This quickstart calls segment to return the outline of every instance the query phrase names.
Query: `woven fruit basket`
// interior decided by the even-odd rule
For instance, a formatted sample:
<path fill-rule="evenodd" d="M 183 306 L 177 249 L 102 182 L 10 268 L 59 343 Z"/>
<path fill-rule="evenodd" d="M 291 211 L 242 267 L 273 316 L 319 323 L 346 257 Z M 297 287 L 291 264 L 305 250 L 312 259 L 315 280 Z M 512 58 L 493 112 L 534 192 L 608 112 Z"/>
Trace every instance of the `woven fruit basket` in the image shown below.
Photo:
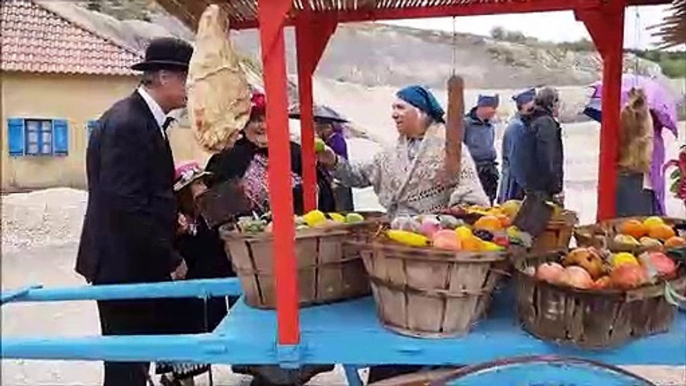
<path fill-rule="evenodd" d="M 295 254 L 297 263 L 299 294 L 299 303 L 301 307 L 334 302 L 370 295 L 369 281 L 358 248 L 345 242 L 352 240 L 368 241 L 383 223 L 388 223 L 381 213 L 369 213 L 364 221 L 352 224 L 332 224 L 326 227 L 297 229 L 295 240 Z M 275 261 L 273 246 L 273 236 L 271 232 L 256 232 L 248 233 L 240 232 L 229 225 L 220 228 L 220 234 L 224 242 L 226 254 L 231 261 L 241 283 L 246 302 L 249 306 L 265 309 L 272 309 L 276 308 Z"/>
<path fill-rule="evenodd" d="M 669 331 L 675 316 L 679 299 L 677 292 L 686 289 L 686 269 L 673 262 L 669 269 L 665 269 L 665 257 L 654 257 L 648 265 L 636 262 L 608 262 L 601 257 L 603 252 L 594 249 L 580 248 L 568 253 L 558 252 L 532 256 L 515 261 L 515 275 L 516 307 L 518 320 L 523 329 L 541 339 L 588 349 L 601 349 L 614 347 L 644 336 Z M 612 269 L 603 264 L 616 264 Z"/>
<path fill-rule="evenodd" d="M 580 226 L 574 229 L 574 238 L 578 246 L 593 246 L 599 248 L 607 248 L 614 252 L 624 252 L 637 253 L 648 250 L 653 251 L 665 251 L 666 249 L 686 247 L 686 219 L 663 217 L 627 217 L 613 219 L 594 224 Z"/>
<path fill-rule="evenodd" d="M 532 240 L 530 252 L 536 254 L 568 248 L 573 234 L 574 228 L 578 223 L 578 217 L 576 213 L 569 210 L 560 210 L 548 224 L 544 232 Z M 499 219 L 503 225 L 507 227 L 514 220 L 521 202 L 513 200 L 491 208 L 471 207 L 457 208 L 451 209 L 450 213 L 472 225 L 493 219 Z"/>
<path fill-rule="evenodd" d="M 432 238 L 414 232 L 392 229 L 381 232 L 374 240 L 349 243 L 360 248 L 376 303 L 378 315 L 383 325 L 390 330 L 408 336 L 427 338 L 439 338 L 465 334 L 485 314 L 496 286 L 507 272 L 509 262 L 505 248 L 492 242 L 482 240 L 465 225 L 461 225 L 454 229 L 443 229 L 435 231 Z M 426 230 L 426 222 L 422 228 Z"/>

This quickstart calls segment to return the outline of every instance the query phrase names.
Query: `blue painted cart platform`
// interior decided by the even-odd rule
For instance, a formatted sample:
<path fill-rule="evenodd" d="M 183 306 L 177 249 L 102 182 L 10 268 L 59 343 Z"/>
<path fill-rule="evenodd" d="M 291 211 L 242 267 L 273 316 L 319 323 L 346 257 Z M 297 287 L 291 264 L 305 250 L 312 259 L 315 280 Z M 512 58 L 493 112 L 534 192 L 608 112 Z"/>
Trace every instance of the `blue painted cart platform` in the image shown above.
<path fill-rule="evenodd" d="M 374 300 L 369 297 L 361 299 L 329 305 L 301 309 L 301 343 L 300 362 L 305 363 L 339 363 L 363 365 L 400 363 L 409 364 L 474 364 L 506 357 L 532 355 L 558 355 L 580 357 L 617 365 L 686 365 L 686 314 L 679 312 L 671 332 L 643 338 L 616 349 L 598 351 L 580 350 L 545 342 L 526 333 L 517 326 L 514 316 L 506 304 L 499 304 L 488 318 L 475 327 L 471 333 L 462 337 L 443 339 L 421 339 L 403 336 L 386 330 L 376 317 Z M 276 339 L 276 316 L 275 312 L 252 309 L 240 301 L 214 333 L 239 340 L 259 351 L 274 352 Z"/>

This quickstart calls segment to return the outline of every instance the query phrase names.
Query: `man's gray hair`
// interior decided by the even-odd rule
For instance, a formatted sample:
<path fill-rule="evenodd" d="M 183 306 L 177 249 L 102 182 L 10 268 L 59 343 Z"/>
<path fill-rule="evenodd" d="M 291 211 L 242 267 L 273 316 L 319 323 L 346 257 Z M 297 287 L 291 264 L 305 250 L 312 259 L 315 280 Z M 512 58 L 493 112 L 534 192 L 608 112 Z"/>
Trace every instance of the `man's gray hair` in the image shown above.
<path fill-rule="evenodd" d="M 148 87 L 153 87 L 159 85 L 160 79 L 159 74 L 160 76 L 160 70 L 149 70 L 144 72 L 141 78 L 141 84 Z"/>
<path fill-rule="evenodd" d="M 538 91 L 534 100 L 535 105 L 548 109 L 552 109 L 555 104 L 559 101 L 559 94 L 557 90 L 553 88 L 549 87 L 544 87 Z"/>

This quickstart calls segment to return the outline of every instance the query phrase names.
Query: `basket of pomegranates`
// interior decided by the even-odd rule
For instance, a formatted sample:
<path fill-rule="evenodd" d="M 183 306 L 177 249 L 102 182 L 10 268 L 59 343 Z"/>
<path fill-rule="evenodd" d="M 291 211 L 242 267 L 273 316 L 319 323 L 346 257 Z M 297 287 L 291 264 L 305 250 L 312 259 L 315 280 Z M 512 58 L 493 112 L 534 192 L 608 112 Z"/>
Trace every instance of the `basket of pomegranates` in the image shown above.
<path fill-rule="evenodd" d="M 350 242 L 363 250 L 362 256 L 370 281 L 380 320 L 385 327 L 394 332 L 415 337 L 436 338 L 465 334 L 485 314 L 496 286 L 509 268 L 508 249 L 509 245 L 526 243 L 526 236 L 508 227 L 497 219 L 484 219 L 469 225 L 453 216 L 432 214 L 409 217 L 397 217 L 370 242 Z"/>
<path fill-rule="evenodd" d="M 686 219 L 652 216 L 650 217 L 633 217 L 612 219 L 595 224 L 577 227 L 574 231 L 574 237 L 578 246 L 586 247 L 591 246 L 599 248 L 606 248 L 614 252 L 623 252 L 662 251 L 686 247 Z"/>
<path fill-rule="evenodd" d="M 541 339 L 574 345 L 584 348 L 607 348 L 622 344 L 639 337 L 668 331 L 674 319 L 679 301 L 684 299 L 676 292 L 686 289 L 686 268 L 664 252 L 650 251 L 635 255 L 630 252 L 612 252 L 591 247 L 581 247 L 568 252 L 558 252 L 524 258 L 515 262 L 516 307 L 518 320 L 523 329 Z"/>
<path fill-rule="evenodd" d="M 569 244 L 573 233 L 574 227 L 579 221 L 575 212 L 563 209 L 553 203 L 554 207 L 553 215 L 544 232 L 533 239 L 530 249 L 531 253 L 540 253 L 569 248 Z M 510 200 L 498 205 L 488 208 L 476 206 L 460 207 L 450 209 L 450 213 L 468 223 L 472 224 L 482 219 L 498 219 L 504 226 L 510 226 L 514 220 L 522 204 L 522 201 L 516 200 Z"/>

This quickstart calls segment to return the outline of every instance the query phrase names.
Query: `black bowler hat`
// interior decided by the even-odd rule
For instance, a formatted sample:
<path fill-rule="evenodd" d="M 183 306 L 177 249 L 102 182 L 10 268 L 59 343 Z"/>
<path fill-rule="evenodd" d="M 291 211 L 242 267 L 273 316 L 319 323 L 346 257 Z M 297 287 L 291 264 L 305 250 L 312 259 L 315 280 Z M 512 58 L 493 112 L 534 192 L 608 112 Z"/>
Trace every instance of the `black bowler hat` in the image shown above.
<path fill-rule="evenodd" d="M 168 37 L 157 38 L 152 40 L 146 50 L 145 55 L 145 60 L 130 67 L 136 71 L 143 71 L 167 69 L 170 70 L 187 71 L 191 57 L 193 53 L 193 47 L 188 43 L 180 39 Z"/>

